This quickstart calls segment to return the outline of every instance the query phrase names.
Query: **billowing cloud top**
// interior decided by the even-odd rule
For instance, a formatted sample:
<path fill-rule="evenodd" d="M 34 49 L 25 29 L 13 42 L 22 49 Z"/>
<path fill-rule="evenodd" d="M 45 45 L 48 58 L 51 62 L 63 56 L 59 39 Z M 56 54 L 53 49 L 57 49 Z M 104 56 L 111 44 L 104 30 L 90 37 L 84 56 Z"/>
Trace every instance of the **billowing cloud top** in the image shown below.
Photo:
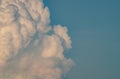
<path fill-rule="evenodd" d="M 67 49 L 71 48 L 71 42 L 70 38 L 67 33 L 67 28 L 60 25 L 57 25 L 53 27 L 49 26 L 50 22 L 49 15 L 50 17 L 49 10 L 46 6 L 45 8 L 42 0 L 0 0 L 0 79 L 61 79 L 61 77 L 69 71 L 73 64 L 73 60 L 65 58 L 63 53 L 65 49 Z"/>

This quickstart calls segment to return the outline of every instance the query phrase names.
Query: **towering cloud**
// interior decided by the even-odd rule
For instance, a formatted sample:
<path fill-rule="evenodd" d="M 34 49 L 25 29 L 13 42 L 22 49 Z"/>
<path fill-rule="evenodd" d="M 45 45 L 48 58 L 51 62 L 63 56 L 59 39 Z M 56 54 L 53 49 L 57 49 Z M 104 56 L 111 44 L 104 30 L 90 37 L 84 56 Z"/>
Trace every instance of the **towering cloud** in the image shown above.
<path fill-rule="evenodd" d="M 67 33 L 67 28 L 63 26 L 59 25 L 54 26 L 50 26 L 49 10 L 46 6 L 45 8 L 42 0 L 0 0 L 0 79 L 61 79 L 61 76 L 65 75 L 70 69 L 73 65 L 73 61 L 70 59 L 65 58 L 64 53 L 63 55 L 64 50 L 71 48 L 71 42 L 70 38 Z"/>

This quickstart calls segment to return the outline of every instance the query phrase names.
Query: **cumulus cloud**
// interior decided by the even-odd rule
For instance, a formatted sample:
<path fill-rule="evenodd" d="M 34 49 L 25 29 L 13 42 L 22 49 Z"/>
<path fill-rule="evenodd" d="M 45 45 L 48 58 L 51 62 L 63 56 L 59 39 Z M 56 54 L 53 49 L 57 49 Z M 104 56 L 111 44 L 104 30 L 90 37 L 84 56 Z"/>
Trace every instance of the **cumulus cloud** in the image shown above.
<path fill-rule="evenodd" d="M 61 79 L 61 76 L 65 75 L 71 68 L 72 67 L 74 63 L 71 59 L 65 58 L 64 54 L 64 50 L 71 48 L 71 41 L 69 35 L 67 34 L 68 30 L 65 26 L 57 25 L 56 25 L 52 27 L 50 25 L 50 20 L 49 15 L 50 17 L 49 8 L 45 7 L 42 0 L 0 0 L 0 79 Z"/>

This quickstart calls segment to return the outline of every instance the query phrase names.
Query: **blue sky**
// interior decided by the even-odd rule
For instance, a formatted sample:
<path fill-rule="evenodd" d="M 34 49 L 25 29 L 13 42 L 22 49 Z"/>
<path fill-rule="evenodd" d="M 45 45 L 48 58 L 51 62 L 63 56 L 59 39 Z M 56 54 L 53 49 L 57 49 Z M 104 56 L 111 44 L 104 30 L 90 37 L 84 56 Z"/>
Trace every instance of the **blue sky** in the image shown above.
<path fill-rule="evenodd" d="M 65 79 L 120 79 L 120 33 L 120 1 L 118 0 L 44 0 L 45 5 L 49 7 L 51 14 L 51 25 L 58 24 L 66 25 L 67 26 L 69 30 L 69 34 L 71 37 L 73 43 L 72 44 L 73 48 L 66 54 L 66 56 L 71 57 L 76 63 L 76 65 L 67 76 Z"/>

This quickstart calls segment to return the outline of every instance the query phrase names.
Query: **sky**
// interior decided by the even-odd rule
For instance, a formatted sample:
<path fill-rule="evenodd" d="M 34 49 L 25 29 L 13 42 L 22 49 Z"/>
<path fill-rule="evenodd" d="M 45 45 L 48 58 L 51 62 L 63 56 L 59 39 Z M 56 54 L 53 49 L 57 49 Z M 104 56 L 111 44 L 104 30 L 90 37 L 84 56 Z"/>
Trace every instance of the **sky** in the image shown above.
<path fill-rule="evenodd" d="M 120 62 L 119 64 L 120 56 L 120 27 L 120 9 L 119 0 L 82 0 L 48 0 L 0 0 L 0 79 L 120 79 Z"/>
<path fill-rule="evenodd" d="M 71 49 L 68 51 L 66 51 L 70 53 L 65 53 L 66 56 L 72 58 L 75 62 L 76 64 L 72 69 L 66 76 L 65 79 L 120 79 L 120 9 L 120 1 L 118 0 L 44 0 L 45 5 L 48 6 L 51 14 L 50 19 L 51 17 L 51 25 L 54 25 L 59 23 L 66 26 L 69 30 L 69 32 L 68 32 L 71 38 L 72 42 L 72 49 Z"/>

